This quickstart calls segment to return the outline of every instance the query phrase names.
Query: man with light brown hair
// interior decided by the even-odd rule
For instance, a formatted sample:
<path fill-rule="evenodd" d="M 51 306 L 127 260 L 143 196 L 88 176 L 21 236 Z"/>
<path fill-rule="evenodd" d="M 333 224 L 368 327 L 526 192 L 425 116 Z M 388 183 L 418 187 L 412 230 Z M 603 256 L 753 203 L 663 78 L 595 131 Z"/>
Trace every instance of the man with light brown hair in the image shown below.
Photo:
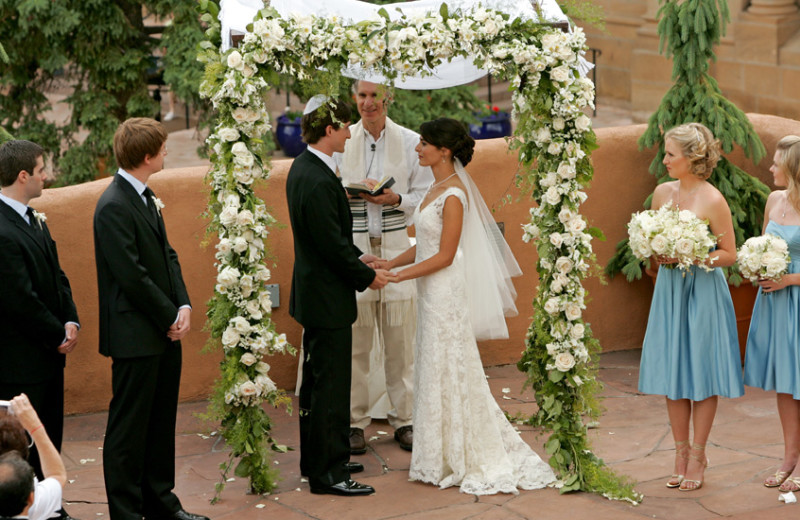
<path fill-rule="evenodd" d="M 163 204 L 147 186 L 148 179 L 164 167 L 167 134 L 159 122 L 145 118 L 133 118 L 122 123 L 114 135 L 114 152 L 120 169 L 97 203 L 94 219 L 94 237 L 98 284 L 100 320 L 100 353 L 112 358 L 112 395 L 103 452 L 104 476 L 111 520 L 208 520 L 204 517 L 186 512 L 175 494 L 175 431 L 181 368 L 181 340 L 190 330 L 191 307 L 177 255 L 168 242 L 162 214 Z"/>

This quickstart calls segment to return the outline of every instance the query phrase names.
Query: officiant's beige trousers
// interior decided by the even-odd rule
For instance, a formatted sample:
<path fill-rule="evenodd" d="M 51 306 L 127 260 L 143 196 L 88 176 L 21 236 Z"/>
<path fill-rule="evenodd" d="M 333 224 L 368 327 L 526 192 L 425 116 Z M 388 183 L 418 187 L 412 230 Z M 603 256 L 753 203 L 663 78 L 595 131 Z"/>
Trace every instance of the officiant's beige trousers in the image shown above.
<path fill-rule="evenodd" d="M 369 414 L 371 404 L 369 382 L 369 370 L 380 370 L 381 367 L 370 367 L 371 352 L 373 348 L 381 348 L 381 339 L 384 354 L 383 360 L 386 388 L 392 408 L 387 414 L 388 421 L 394 429 L 412 424 L 414 344 L 416 324 L 416 309 L 413 301 L 406 302 L 409 311 L 402 314 L 402 322 L 391 326 L 385 303 L 380 301 L 372 302 L 374 320 L 371 326 L 353 326 L 351 397 L 351 427 L 364 428 L 370 424 L 371 418 Z"/>

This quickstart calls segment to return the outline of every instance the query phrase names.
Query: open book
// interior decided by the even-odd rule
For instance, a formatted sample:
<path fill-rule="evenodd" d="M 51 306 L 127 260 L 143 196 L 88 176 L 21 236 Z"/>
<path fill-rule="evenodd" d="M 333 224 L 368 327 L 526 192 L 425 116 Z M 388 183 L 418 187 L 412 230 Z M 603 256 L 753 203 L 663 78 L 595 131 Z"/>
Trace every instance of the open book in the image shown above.
<path fill-rule="evenodd" d="M 352 183 L 345 186 L 347 193 L 353 196 L 357 196 L 361 193 L 365 193 L 373 196 L 380 195 L 385 189 L 390 187 L 395 183 L 395 179 L 390 176 L 384 176 L 372 190 L 367 185 L 360 183 Z"/>

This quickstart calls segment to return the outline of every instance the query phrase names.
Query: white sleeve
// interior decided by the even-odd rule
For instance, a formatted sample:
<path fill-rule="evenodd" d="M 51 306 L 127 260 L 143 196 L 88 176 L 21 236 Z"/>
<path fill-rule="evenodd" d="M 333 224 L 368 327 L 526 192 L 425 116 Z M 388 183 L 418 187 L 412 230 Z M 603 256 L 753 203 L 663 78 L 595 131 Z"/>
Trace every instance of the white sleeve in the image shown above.
<path fill-rule="evenodd" d="M 47 478 L 40 482 L 35 479 L 34 484 L 34 501 L 29 509 L 28 514 L 29 520 L 45 520 L 50 517 L 61 508 L 62 496 L 62 488 L 60 484 L 56 479 L 51 478 Z"/>

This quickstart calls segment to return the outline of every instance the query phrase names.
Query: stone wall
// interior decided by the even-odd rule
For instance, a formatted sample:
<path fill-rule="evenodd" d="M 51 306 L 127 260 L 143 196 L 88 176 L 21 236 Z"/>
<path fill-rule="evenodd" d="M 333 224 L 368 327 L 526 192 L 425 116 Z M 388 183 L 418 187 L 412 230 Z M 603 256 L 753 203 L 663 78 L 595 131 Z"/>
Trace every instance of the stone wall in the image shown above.
<path fill-rule="evenodd" d="M 93 244 L 92 217 L 96 202 L 110 180 L 106 179 L 81 185 L 47 190 L 33 205 L 48 215 L 48 224 L 58 245 L 62 266 L 71 281 L 82 324 L 77 350 L 68 357 L 66 373 L 66 411 L 71 414 L 106 409 L 110 398 L 110 360 L 99 355 L 97 346 L 98 306 Z M 206 210 L 207 189 L 204 180 L 205 168 L 170 169 L 153 176 L 149 184 L 165 203 L 164 213 L 169 237 L 181 260 L 183 270 L 194 308 L 191 331 L 185 340 L 181 400 L 205 399 L 212 387 L 221 353 L 217 352 L 202 353 L 209 336 L 203 331 L 205 304 L 212 294 L 216 274 L 213 255 L 213 238 L 205 235 L 206 222 L 201 215 Z M 515 188 L 516 157 L 508 153 L 504 140 L 479 141 L 473 162 L 468 167 L 497 220 L 505 225 L 506 237 L 525 274 L 517 280 L 519 317 L 509 319 L 510 340 L 481 343 L 480 350 L 485 366 L 517 362 L 532 315 L 531 303 L 537 290 L 536 257 L 534 245 L 522 243 L 520 225 L 527 220 L 530 201 Z M 626 236 L 625 224 L 655 186 L 655 179 L 646 172 L 654 154 L 653 150 L 639 151 L 636 142 L 645 129 L 644 125 L 598 129 L 599 149 L 594 152 L 595 175 L 584 210 L 591 225 L 600 227 L 607 236 L 606 242 L 594 241 L 594 248 L 601 266 L 610 258 L 618 241 Z M 589 297 L 586 318 L 606 351 L 640 347 L 644 332 L 653 285 L 648 279 L 629 284 L 620 275 L 606 284 L 595 278 L 586 281 Z M 300 344 L 301 327 L 287 314 L 293 251 L 284 191 L 290 160 L 276 160 L 270 180 L 258 191 L 280 224 L 270 234 L 269 246 L 276 263 L 269 266 L 280 289 L 280 304 L 272 313 L 279 331 L 286 332 L 291 344 Z M 789 133 L 800 134 L 800 122 L 770 116 L 750 115 L 771 156 L 776 140 Z M 270 358 L 273 379 L 283 388 L 294 389 L 297 360 L 289 355 Z M 745 161 L 739 152 L 733 153 L 731 159 L 765 181 L 771 180 L 766 159 L 757 167 Z M 512 196 L 513 203 L 501 204 L 506 195 Z"/>
<path fill-rule="evenodd" d="M 732 17 L 726 35 L 716 49 L 718 60 L 710 66 L 710 72 L 717 80 L 724 94 L 746 112 L 772 114 L 800 120 L 800 10 L 795 0 L 727 0 Z M 631 108 L 636 121 L 646 121 L 671 85 L 672 62 L 659 54 L 659 40 L 656 32 L 658 0 L 595 0 L 606 10 L 606 33 L 587 27 L 588 45 L 602 50 L 597 73 L 597 95 L 604 100 Z"/>

